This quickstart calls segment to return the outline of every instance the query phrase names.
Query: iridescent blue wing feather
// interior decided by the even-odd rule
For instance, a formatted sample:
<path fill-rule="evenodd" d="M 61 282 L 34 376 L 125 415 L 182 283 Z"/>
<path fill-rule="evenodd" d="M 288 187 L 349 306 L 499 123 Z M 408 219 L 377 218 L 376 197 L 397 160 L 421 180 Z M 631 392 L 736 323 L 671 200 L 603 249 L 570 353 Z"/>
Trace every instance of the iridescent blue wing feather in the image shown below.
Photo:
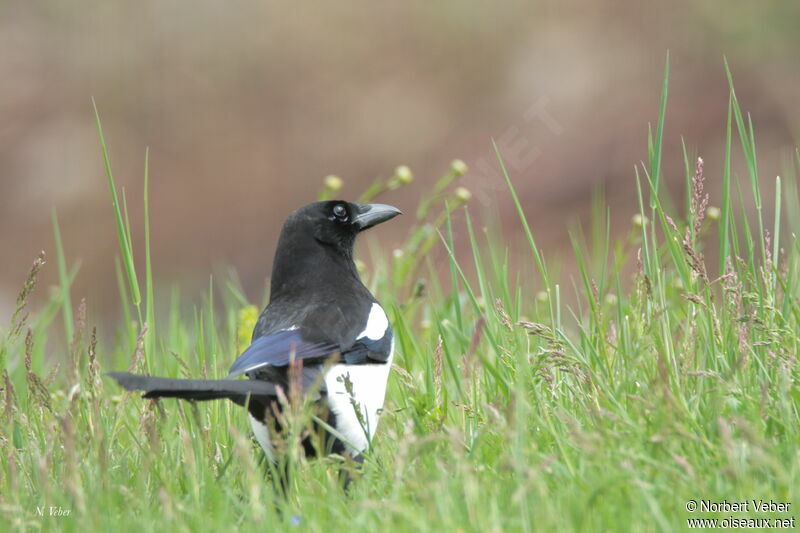
<path fill-rule="evenodd" d="M 334 344 L 315 342 L 311 342 L 304 340 L 299 330 L 294 329 L 280 331 L 257 338 L 237 359 L 230 368 L 228 378 L 234 377 L 257 370 L 268 365 L 280 367 L 288 365 L 292 359 L 296 360 L 307 359 L 322 359 L 338 352 L 339 348 Z"/>

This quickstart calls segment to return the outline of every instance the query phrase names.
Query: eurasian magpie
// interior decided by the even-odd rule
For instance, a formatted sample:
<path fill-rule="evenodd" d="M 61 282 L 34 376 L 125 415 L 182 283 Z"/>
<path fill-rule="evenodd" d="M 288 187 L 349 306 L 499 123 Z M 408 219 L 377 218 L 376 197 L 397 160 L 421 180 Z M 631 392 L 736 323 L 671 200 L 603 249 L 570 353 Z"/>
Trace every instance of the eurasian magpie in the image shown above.
<path fill-rule="evenodd" d="M 342 201 L 322 201 L 301 207 L 289 216 L 282 229 L 274 258 L 269 302 L 257 321 L 250 346 L 233 362 L 226 380 L 171 379 L 120 373 L 109 373 L 124 389 L 145 391 L 143 398 L 177 398 L 200 401 L 226 398 L 248 408 L 251 425 L 257 440 L 268 456 L 273 457 L 268 419 L 280 407 L 278 387 L 288 392 L 292 361 L 298 368 L 303 389 L 319 382 L 317 403 L 327 410 L 327 424 L 336 431 L 330 433 L 325 451 L 335 453 L 346 452 L 360 460 L 375 432 L 383 404 L 394 348 L 393 335 L 385 311 L 361 281 L 353 260 L 354 243 L 358 233 L 401 214 L 397 208 L 381 204 L 361 204 Z M 316 451 L 307 438 L 303 443 L 306 455 L 314 455 Z M 232 379 L 246 375 L 248 380 Z"/>

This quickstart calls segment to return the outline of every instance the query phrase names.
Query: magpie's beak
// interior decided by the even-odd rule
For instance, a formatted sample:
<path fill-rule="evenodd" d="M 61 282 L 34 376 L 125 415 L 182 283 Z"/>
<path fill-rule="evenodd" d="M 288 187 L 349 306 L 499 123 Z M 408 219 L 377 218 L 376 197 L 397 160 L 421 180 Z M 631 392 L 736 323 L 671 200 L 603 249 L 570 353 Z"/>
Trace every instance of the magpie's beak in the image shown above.
<path fill-rule="evenodd" d="M 353 224 L 357 227 L 359 231 L 362 231 L 376 225 L 389 220 L 402 213 L 398 208 L 384 204 L 356 204 L 359 213 L 353 218 Z"/>

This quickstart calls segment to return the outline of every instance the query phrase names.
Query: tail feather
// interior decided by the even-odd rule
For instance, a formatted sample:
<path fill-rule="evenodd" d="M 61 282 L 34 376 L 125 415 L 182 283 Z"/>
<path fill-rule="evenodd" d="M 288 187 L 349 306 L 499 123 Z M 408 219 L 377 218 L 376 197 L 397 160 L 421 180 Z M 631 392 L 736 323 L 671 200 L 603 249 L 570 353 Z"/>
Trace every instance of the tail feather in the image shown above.
<path fill-rule="evenodd" d="M 275 384 L 260 380 L 231 380 L 227 379 L 215 380 L 187 379 L 177 379 L 153 377 L 121 372 L 115 372 L 106 374 L 118 382 L 118 384 L 127 390 L 137 390 L 144 391 L 143 398 L 176 398 L 200 401 L 220 399 L 229 399 L 240 405 L 245 405 L 249 396 L 253 398 L 267 398 L 277 396 Z"/>

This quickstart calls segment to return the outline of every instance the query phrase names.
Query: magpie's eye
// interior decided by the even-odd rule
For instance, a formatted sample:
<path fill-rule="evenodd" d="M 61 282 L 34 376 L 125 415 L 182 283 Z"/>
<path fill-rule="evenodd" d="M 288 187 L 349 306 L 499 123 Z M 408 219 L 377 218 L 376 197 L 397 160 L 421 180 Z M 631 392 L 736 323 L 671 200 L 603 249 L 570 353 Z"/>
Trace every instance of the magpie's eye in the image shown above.
<path fill-rule="evenodd" d="M 346 220 L 347 216 L 347 211 L 343 204 L 337 204 L 333 209 L 333 213 L 337 218 L 342 220 Z"/>

